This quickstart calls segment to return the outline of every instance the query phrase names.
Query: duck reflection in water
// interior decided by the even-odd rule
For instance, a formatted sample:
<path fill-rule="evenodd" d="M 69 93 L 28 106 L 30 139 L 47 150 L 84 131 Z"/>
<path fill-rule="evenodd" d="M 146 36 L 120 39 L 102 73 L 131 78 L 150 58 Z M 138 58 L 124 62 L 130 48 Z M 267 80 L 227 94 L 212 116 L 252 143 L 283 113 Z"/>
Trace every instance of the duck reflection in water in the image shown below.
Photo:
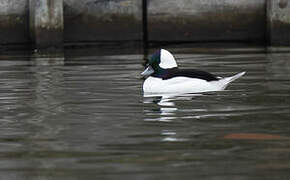
<path fill-rule="evenodd" d="M 145 104 L 149 104 L 149 106 L 144 106 L 149 108 L 144 109 L 145 116 L 144 121 L 152 123 L 157 123 L 155 124 L 159 126 L 163 128 L 162 129 L 160 133 L 161 138 L 160 141 L 165 142 L 177 142 L 188 141 L 188 140 L 184 135 L 177 132 L 175 128 L 171 126 L 168 124 L 164 128 L 162 124 L 167 123 L 178 123 L 180 117 L 178 114 L 179 110 L 178 107 L 175 102 L 178 101 L 190 101 L 192 100 L 194 96 L 200 96 L 200 94 L 193 94 L 177 95 L 179 94 L 173 95 L 174 94 L 167 95 L 163 94 L 163 95 L 154 94 L 156 95 L 150 94 L 152 95 L 144 95 L 144 98 L 143 103 Z"/>
<path fill-rule="evenodd" d="M 146 115 L 150 116 L 159 114 L 159 117 L 155 118 L 146 118 L 145 121 L 166 121 L 168 122 L 177 119 L 176 111 L 177 113 L 178 109 L 175 103 L 175 101 L 190 101 L 196 96 L 200 96 L 203 94 L 161 94 L 163 95 L 157 94 L 144 94 L 144 96 L 143 103 L 148 104 L 154 104 L 158 105 L 156 109 L 156 106 L 151 106 L 150 110 L 145 110 Z"/>

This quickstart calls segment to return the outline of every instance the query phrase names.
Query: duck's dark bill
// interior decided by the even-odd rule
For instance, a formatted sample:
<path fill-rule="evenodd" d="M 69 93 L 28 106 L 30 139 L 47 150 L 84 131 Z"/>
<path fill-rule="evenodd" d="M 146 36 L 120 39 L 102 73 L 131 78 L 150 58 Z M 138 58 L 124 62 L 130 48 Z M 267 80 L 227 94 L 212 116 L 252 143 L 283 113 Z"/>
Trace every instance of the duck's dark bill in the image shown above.
<path fill-rule="evenodd" d="M 149 76 L 154 73 L 154 69 L 150 66 L 149 66 L 140 74 L 145 77 L 145 76 Z"/>

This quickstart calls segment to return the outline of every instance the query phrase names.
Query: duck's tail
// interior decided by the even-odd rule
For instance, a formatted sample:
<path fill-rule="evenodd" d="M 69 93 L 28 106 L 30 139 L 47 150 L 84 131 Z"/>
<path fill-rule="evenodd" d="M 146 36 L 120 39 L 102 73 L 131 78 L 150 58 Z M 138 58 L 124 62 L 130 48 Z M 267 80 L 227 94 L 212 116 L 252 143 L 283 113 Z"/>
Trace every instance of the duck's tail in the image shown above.
<path fill-rule="evenodd" d="M 228 83 L 229 83 L 239 78 L 245 74 L 247 72 L 241 72 L 233 76 L 224 78 Z"/>
<path fill-rule="evenodd" d="M 223 85 L 223 89 L 225 89 L 228 85 L 230 83 L 234 81 L 244 75 L 246 72 L 241 72 L 233 76 L 229 77 L 223 78 L 220 80 L 219 80 Z"/>

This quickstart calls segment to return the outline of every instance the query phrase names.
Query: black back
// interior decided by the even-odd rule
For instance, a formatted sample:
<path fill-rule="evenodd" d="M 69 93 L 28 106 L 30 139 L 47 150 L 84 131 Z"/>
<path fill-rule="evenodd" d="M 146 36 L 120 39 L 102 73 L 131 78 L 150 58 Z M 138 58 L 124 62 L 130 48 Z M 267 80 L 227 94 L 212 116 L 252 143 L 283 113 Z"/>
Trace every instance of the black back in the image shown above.
<path fill-rule="evenodd" d="M 207 72 L 193 69 L 184 69 L 184 70 L 176 68 L 172 68 L 174 69 L 170 69 L 170 70 L 165 77 L 163 77 L 161 78 L 165 80 L 168 79 L 175 77 L 182 77 L 197 78 L 202 79 L 208 81 L 214 81 L 219 79 L 214 75 Z"/>

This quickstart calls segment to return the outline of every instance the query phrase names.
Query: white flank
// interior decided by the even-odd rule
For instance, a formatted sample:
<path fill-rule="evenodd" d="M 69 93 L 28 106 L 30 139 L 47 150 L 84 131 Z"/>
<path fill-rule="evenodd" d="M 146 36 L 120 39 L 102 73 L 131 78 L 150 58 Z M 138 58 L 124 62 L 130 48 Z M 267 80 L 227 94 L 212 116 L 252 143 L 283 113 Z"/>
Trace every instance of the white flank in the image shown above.
<path fill-rule="evenodd" d="M 147 78 L 144 83 L 143 85 L 143 89 L 144 93 L 161 93 L 159 94 L 166 93 L 197 93 L 213 91 L 219 91 L 223 90 L 227 87 L 229 83 L 239 78 L 245 74 L 245 71 L 230 77 L 223 78 L 219 80 L 215 81 L 208 81 L 201 79 L 195 78 L 181 77 L 177 77 L 166 80 L 163 80 L 159 78 L 151 77 Z"/>

